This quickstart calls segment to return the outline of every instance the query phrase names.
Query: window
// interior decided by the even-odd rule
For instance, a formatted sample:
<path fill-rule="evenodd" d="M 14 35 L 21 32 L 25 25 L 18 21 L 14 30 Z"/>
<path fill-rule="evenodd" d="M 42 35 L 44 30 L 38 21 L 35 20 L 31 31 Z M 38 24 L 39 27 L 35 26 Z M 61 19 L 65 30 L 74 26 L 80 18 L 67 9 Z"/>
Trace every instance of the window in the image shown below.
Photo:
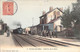
<path fill-rule="evenodd" d="M 60 15 L 60 12 L 58 10 L 57 15 Z"/>
<path fill-rule="evenodd" d="M 54 11 L 53 14 L 56 15 L 56 11 Z"/>
<path fill-rule="evenodd" d="M 54 20 L 56 17 L 56 11 L 54 11 Z"/>
<path fill-rule="evenodd" d="M 53 20 L 52 17 L 53 18 L 51 14 L 51 19 L 52 20 Z"/>

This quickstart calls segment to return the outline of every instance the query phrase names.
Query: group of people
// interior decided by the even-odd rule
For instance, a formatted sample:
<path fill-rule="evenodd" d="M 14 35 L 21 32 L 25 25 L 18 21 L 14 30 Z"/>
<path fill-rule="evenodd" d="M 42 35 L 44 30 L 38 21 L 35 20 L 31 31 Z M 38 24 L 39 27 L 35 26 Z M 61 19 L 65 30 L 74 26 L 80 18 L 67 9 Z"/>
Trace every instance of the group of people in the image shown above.
<path fill-rule="evenodd" d="M 43 30 L 41 34 L 41 36 L 48 37 L 53 38 L 51 37 L 56 37 L 57 39 L 57 31 L 49 31 Z"/>
<path fill-rule="evenodd" d="M 7 35 L 7 37 L 9 37 L 11 33 L 10 29 L 11 28 L 7 27 L 6 31 L 5 31 Z"/>

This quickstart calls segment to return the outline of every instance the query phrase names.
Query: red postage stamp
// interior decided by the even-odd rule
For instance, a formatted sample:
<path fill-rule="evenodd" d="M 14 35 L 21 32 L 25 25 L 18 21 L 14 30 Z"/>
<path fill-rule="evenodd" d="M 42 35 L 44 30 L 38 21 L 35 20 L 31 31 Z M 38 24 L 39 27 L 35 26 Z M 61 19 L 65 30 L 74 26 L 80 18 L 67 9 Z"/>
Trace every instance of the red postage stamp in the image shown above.
<path fill-rule="evenodd" d="M 3 15 L 13 15 L 14 11 L 13 8 L 14 10 L 14 3 L 12 2 L 3 2 Z"/>

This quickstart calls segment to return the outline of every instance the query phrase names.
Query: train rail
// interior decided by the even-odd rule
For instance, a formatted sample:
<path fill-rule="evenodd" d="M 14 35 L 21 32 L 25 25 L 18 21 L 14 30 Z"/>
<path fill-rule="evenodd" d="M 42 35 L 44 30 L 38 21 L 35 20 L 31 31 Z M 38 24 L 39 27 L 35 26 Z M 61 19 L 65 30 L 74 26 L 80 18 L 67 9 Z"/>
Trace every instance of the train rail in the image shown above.
<path fill-rule="evenodd" d="M 28 37 L 19 36 L 18 34 L 18 36 L 25 39 L 29 38 L 34 40 L 35 41 L 48 45 L 52 47 L 57 47 L 53 45 L 52 45 L 49 43 L 39 40 L 34 39 L 28 36 Z M 38 45 L 36 45 L 38 43 L 35 44 L 38 48 Z"/>
<path fill-rule="evenodd" d="M 14 38 L 17 44 L 18 42 L 19 46 L 23 48 L 24 47 L 37 47 L 28 40 L 24 40 L 26 39 L 20 37 L 16 35 L 13 35 Z"/>
<path fill-rule="evenodd" d="M 23 48 L 21 44 L 16 38 L 16 37 L 13 36 L 14 42 L 16 42 L 18 46 Z"/>
<path fill-rule="evenodd" d="M 29 36 L 36 40 L 41 40 L 47 42 L 54 44 L 61 46 L 67 47 L 70 46 L 75 46 L 80 47 L 80 45 L 77 45 L 69 43 L 59 41 L 55 40 L 48 39 L 46 38 L 38 37 L 38 38 L 28 35 Z"/>
<path fill-rule="evenodd" d="M 80 45 L 77 45 L 69 43 L 59 41 L 55 40 L 53 40 L 41 37 L 37 37 L 29 35 L 13 35 L 15 39 L 21 47 L 27 46 L 26 47 L 30 46 L 31 48 L 31 46 L 34 47 L 44 46 L 44 44 L 46 48 L 46 46 L 55 47 L 64 47 L 75 46 L 80 47 Z"/>
<path fill-rule="evenodd" d="M 80 45 L 73 44 L 65 42 L 57 41 L 58 40 L 53 40 L 41 37 L 35 38 L 37 37 L 32 36 L 34 37 L 33 38 L 45 41 L 50 42 L 56 44 L 63 46 L 75 46 L 80 47 Z M 33 37 L 29 35 L 28 35 L 28 36 Z"/>
<path fill-rule="evenodd" d="M 49 47 L 54 46 L 43 42 L 37 42 L 36 40 L 34 40 L 33 39 L 29 37 L 27 38 L 25 37 L 26 38 L 22 37 L 23 35 L 22 36 L 19 36 L 19 35 L 13 35 L 14 38 L 15 38 L 15 40 L 19 43 L 19 46 L 21 46 L 22 48 L 24 48 L 24 44 L 25 44 L 25 47 L 28 47 L 29 46 L 29 47 L 42 47 L 42 46 L 48 46 Z M 29 45 L 27 45 L 28 43 Z M 29 39 L 28 39 L 29 38 Z"/>
<path fill-rule="evenodd" d="M 47 41 L 47 39 L 45 40 L 42 38 L 38 38 L 30 36 L 28 36 L 26 37 L 32 38 L 32 39 L 45 44 L 49 45 L 53 47 L 59 46 L 68 47 L 68 46 L 63 44 L 50 41 Z M 23 38 L 24 38 L 24 37 L 23 36 Z"/>

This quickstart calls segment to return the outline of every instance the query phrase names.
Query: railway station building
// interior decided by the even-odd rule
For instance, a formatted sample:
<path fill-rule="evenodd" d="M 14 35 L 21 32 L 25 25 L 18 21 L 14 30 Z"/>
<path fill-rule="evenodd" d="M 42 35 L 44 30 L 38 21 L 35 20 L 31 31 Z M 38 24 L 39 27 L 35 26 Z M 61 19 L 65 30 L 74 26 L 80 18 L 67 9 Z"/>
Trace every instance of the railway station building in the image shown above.
<path fill-rule="evenodd" d="M 63 8 L 57 8 L 53 9 L 53 7 L 50 7 L 48 12 L 47 13 L 43 11 L 43 12 L 42 16 L 38 17 L 40 18 L 40 24 L 38 26 L 38 31 L 46 30 L 55 31 L 56 30 L 58 32 L 62 31 L 63 29 L 64 31 L 64 28 L 61 24 L 61 17 L 64 13 L 63 12 Z"/>

